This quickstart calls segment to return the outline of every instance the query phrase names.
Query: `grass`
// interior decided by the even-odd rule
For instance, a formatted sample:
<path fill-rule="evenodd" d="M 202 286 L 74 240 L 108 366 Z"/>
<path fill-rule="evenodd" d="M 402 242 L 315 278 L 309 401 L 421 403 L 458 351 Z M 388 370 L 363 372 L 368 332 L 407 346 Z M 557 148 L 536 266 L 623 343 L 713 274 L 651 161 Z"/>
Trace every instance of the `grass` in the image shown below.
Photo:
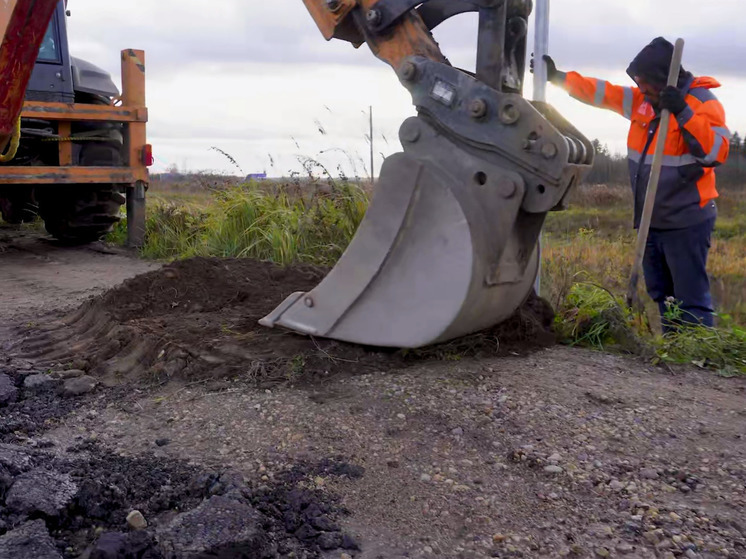
<path fill-rule="evenodd" d="M 680 321 L 682 312 L 675 303 L 671 304 L 666 314 L 666 319 L 679 325 L 675 332 L 662 335 L 654 335 L 647 314 L 636 312 L 626 306 L 623 298 L 598 285 L 590 283 L 576 283 L 571 288 L 556 318 L 556 329 L 566 343 L 603 350 L 615 350 L 649 357 L 653 363 L 690 364 L 716 371 L 725 376 L 746 375 L 746 329 L 735 324 L 729 315 L 720 315 L 720 325 L 714 328 L 685 324 Z"/>
<path fill-rule="evenodd" d="M 657 343 L 657 358 L 665 362 L 683 364 L 693 364 L 701 368 L 709 368 L 717 371 L 724 376 L 733 376 L 746 374 L 746 329 L 731 325 L 726 328 L 722 327 L 715 329 L 696 327 L 684 328 L 675 335 L 660 338 Z"/>
<path fill-rule="evenodd" d="M 329 194 L 315 192 L 309 196 L 281 188 L 272 194 L 252 185 L 227 190 L 219 195 L 215 208 L 206 224 L 206 232 L 199 240 L 199 250 L 211 255 L 225 257 L 248 257 L 263 260 L 270 260 L 283 265 L 299 262 L 305 262 L 323 265 L 332 265 L 340 257 L 352 238 L 367 209 L 367 197 L 360 188 L 345 184 Z"/>
<path fill-rule="evenodd" d="M 633 320 L 634 314 L 630 311 L 619 297 L 599 286 L 588 283 L 574 283 L 570 289 L 564 301 L 560 312 L 555 319 L 557 331 L 571 345 L 579 345 L 604 349 L 619 345 L 622 332 L 635 332 L 630 326 Z"/>
<path fill-rule="evenodd" d="M 270 188 L 254 183 L 229 187 L 213 193 L 209 202 L 200 204 L 188 203 L 163 195 L 151 196 L 146 228 L 146 241 L 142 251 L 143 257 L 155 259 L 177 259 L 201 256 L 248 258 L 272 261 L 284 265 L 302 262 L 330 266 L 337 261 L 351 240 L 365 214 L 368 204 L 367 193 L 360 187 L 348 184 L 337 185 L 332 189 L 310 188 L 306 192 L 293 184 Z M 126 221 L 122 221 L 109 238 L 109 242 L 120 243 L 126 238 Z"/>
<path fill-rule="evenodd" d="M 542 295 L 557 309 L 556 330 L 566 343 L 605 350 L 617 350 L 649 356 L 653 360 L 669 363 L 692 363 L 728 374 L 746 373 L 746 341 L 743 327 L 746 323 L 746 192 L 724 193 L 720 202 L 720 217 L 713 240 L 709 266 L 713 293 L 719 313 L 717 329 L 683 328 L 677 335 L 661 335 L 657 306 L 644 295 L 644 281 L 640 286 L 641 300 L 647 303 L 643 313 L 627 310 L 623 299 L 632 263 L 636 233 L 631 229 L 631 196 L 627 188 L 593 185 L 577 188 L 566 211 L 549 214 L 543 237 Z M 195 256 L 242 257 L 273 261 L 282 264 L 309 263 L 331 267 L 349 244 L 368 206 L 369 196 L 366 188 L 345 182 L 293 181 L 282 184 L 265 182 L 184 191 L 172 188 L 154 191 L 150 197 L 144 257 L 169 260 Z M 110 238 L 113 243 L 124 239 L 125 224 L 121 224 Z"/>
<path fill-rule="evenodd" d="M 542 282 L 546 287 L 544 295 L 556 307 L 561 306 L 572 284 L 578 281 L 588 281 L 600 284 L 614 293 L 625 294 L 634 253 L 635 233 L 631 228 L 631 197 L 626 187 L 585 186 L 577 190 L 567 211 L 552 213 L 548 216 L 543 245 L 543 266 Z M 708 266 L 712 291 L 718 311 L 730 315 L 738 324 L 746 325 L 746 189 L 740 192 L 723 192 L 719 204 L 719 217 L 713 237 Z M 656 307 L 650 303 L 650 313 L 658 312 Z"/>

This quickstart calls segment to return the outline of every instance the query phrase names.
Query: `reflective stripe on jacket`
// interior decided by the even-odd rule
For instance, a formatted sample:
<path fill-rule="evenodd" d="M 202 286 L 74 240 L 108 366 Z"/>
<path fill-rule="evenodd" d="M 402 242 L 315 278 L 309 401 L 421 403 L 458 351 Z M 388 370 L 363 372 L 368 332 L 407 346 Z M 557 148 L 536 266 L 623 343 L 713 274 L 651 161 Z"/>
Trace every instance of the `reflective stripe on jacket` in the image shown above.
<path fill-rule="evenodd" d="M 665 147 L 663 165 L 651 227 L 663 229 L 672 229 L 690 226 L 715 216 L 717 212 L 714 201 L 717 197 L 715 167 L 726 162 L 729 154 L 730 134 L 726 126 L 724 108 L 710 90 L 719 87 L 720 83 L 709 77 L 691 78 L 684 89 L 688 106 L 680 115 L 671 119 Z M 638 88 L 614 85 L 608 82 L 582 76 L 576 72 L 569 72 L 562 85 L 575 99 L 590 105 L 614 111 L 631 121 L 628 139 L 628 155 L 631 180 L 635 201 L 635 228 L 639 225 L 657 140 L 660 114 Z"/>

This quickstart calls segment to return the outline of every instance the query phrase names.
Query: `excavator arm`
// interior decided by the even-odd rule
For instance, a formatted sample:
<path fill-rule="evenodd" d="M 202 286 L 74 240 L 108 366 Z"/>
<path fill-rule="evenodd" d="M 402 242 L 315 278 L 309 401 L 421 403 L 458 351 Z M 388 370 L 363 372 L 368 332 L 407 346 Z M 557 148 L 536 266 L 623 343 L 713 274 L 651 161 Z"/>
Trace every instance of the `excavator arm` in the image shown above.
<path fill-rule="evenodd" d="M 538 242 L 547 212 L 562 209 L 570 189 L 591 169 L 594 152 L 589 141 L 550 106 L 523 98 L 528 20 L 534 5 L 529 0 L 303 0 L 326 40 L 343 39 L 358 47 L 366 43 L 377 57 L 394 67 L 402 85 L 409 90 L 418 114 L 403 123 L 399 136 L 404 150 L 385 159 L 369 210 L 347 250 L 324 280 L 312 292 L 292 294 L 260 323 L 269 327 L 283 327 L 299 333 L 372 346 L 414 348 L 442 342 L 490 327 L 509 317 L 532 292 L 538 270 Z M 430 32 L 445 20 L 467 11 L 479 14 L 475 73 L 453 67 L 436 44 Z"/>
<path fill-rule="evenodd" d="M 26 91 L 42 41 L 57 4 L 57 0 L 5 0 L 3 8 L 0 12 L 0 36 L 2 40 L 0 47 L 0 152 L 4 151 L 12 137 L 22 110 Z"/>
<path fill-rule="evenodd" d="M 374 54 L 400 72 L 408 58 L 419 56 L 441 63 L 448 62 L 430 33 L 433 29 L 451 17 L 468 12 L 479 12 L 479 40 L 477 56 L 477 78 L 484 83 L 498 89 L 502 87 L 500 81 L 509 88 L 521 91 L 526 47 L 527 21 L 532 9 L 532 0 L 302 0 L 327 41 L 335 38 L 345 40 L 359 46 L 366 42 Z"/>
<path fill-rule="evenodd" d="M 348 41 L 356 47 L 367 44 L 375 56 L 389 64 L 410 93 L 418 115 L 406 120 L 399 131 L 403 150 L 385 159 L 371 205 L 353 240 L 332 271 L 313 291 L 293 293 L 260 323 L 268 327 L 283 327 L 303 334 L 374 346 L 415 348 L 459 337 L 494 325 L 509 317 L 532 292 L 538 269 L 538 242 L 547 212 L 562 209 L 569 191 L 591 167 L 594 152 L 589 141 L 550 106 L 523 98 L 528 19 L 533 7 L 530 0 L 303 0 L 325 38 Z M 5 0 L 0 19 L 0 147 L 5 148 L 14 132 L 34 62 L 57 0 Z M 475 73 L 452 67 L 434 40 L 430 32 L 448 18 L 467 12 L 478 12 L 479 20 Z"/>
<path fill-rule="evenodd" d="M 386 5 L 393 9 L 383 12 L 375 8 L 376 3 L 372 0 L 303 0 L 306 6 L 326 40 L 336 38 L 348 41 L 358 46 L 366 42 L 376 56 L 389 64 L 395 69 L 399 69 L 408 56 L 421 56 L 441 62 L 446 61 L 421 18 L 413 11 L 400 9 L 414 2 L 393 2 Z"/>

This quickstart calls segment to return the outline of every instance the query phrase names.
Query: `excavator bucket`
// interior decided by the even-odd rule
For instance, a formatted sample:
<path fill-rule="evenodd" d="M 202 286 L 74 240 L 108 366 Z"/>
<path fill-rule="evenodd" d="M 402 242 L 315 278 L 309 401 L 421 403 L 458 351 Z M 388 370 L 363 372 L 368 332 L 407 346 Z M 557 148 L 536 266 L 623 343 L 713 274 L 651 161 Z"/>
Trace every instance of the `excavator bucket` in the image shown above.
<path fill-rule="evenodd" d="M 362 36 L 380 56 L 383 51 L 410 53 L 393 61 L 403 85 L 410 90 L 419 115 L 404 122 L 399 133 L 404 151 L 386 158 L 370 207 L 351 243 L 332 271 L 313 291 L 294 293 L 259 323 L 268 327 L 282 327 L 302 334 L 379 347 L 416 348 L 442 342 L 491 327 L 509 317 L 532 292 L 538 268 L 538 242 L 547 212 L 561 208 L 571 187 L 578 182 L 592 164 L 593 150 L 588 140 L 546 104 L 528 102 L 520 93 L 522 71 L 509 64 L 495 64 L 495 60 L 514 60 L 526 41 L 507 32 L 522 28 L 514 19 L 526 20 L 530 8 L 522 2 L 498 3 L 501 7 L 480 10 L 480 43 L 495 31 L 494 21 L 502 22 L 502 37 L 497 37 L 500 57 L 495 57 L 495 48 L 478 53 L 476 76 L 445 63 L 428 44 L 429 33 L 414 41 L 412 31 L 431 28 L 425 22 L 438 22 L 438 13 L 412 9 L 392 19 L 386 9 L 400 7 L 403 3 L 381 0 L 372 7 L 350 8 L 349 18 L 362 9 L 356 21 Z M 370 26 L 370 12 L 377 9 L 386 14 L 391 26 L 379 41 Z M 405 27 L 403 48 L 391 49 L 388 43 Z M 441 20 L 453 12 L 443 0 Z M 334 28 L 327 22 L 321 29 Z"/>

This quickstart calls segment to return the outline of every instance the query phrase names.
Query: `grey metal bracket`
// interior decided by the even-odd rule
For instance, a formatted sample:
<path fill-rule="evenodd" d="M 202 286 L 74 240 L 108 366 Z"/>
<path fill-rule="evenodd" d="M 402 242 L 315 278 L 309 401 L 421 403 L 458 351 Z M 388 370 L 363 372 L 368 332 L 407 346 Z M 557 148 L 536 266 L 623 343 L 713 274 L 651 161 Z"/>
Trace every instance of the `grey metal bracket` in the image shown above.
<path fill-rule="evenodd" d="M 421 16 L 430 30 L 449 18 L 462 13 L 475 12 L 482 8 L 490 8 L 498 4 L 502 4 L 504 0 L 380 0 L 367 11 L 366 20 L 369 30 L 378 33 L 385 31 L 407 13 L 415 9 Z"/>
<path fill-rule="evenodd" d="M 466 148 L 492 153 L 499 156 L 504 166 L 521 174 L 528 185 L 523 210 L 538 213 L 549 211 L 561 202 L 568 187 L 579 179 L 578 175 L 592 163 L 593 152 L 589 142 L 551 107 L 532 103 L 516 93 L 501 92 L 452 67 L 420 57 L 412 57 L 403 64 L 401 82 L 410 92 L 419 113 L 450 138 L 456 139 Z"/>

